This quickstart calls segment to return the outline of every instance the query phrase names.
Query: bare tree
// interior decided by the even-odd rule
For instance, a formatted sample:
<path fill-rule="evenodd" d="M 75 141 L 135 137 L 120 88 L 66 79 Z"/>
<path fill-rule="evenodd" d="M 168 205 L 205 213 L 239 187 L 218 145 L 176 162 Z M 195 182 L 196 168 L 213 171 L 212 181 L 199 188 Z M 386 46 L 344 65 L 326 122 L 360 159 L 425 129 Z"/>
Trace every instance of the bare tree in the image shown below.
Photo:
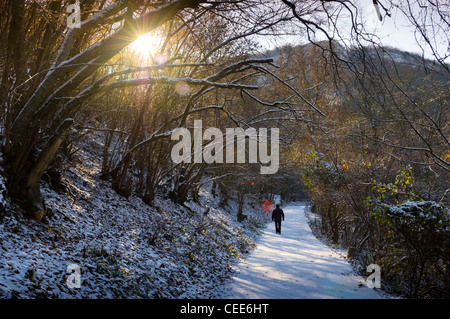
<path fill-rule="evenodd" d="M 98 2 L 99 7 L 96 12 L 82 21 L 80 27 L 68 30 L 59 46 L 55 57 L 48 56 L 47 59 L 54 59 L 50 69 L 35 73 L 45 72 L 45 76 L 38 84 L 36 88 L 18 102 L 10 102 L 8 97 L 3 96 L 4 110 L 12 112 L 13 120 L 7 123 L 5 153 L 9 164 L 8 179 L 10 194 L 23 203 L 33 217 L 39 218 L 43 217 L 43 207 L 38 185 L 41 176 L 50 163 L 70 126 L 70 117 L 62 118 L 56 117 L 57 121 L 53 121 L 62 104 L 84 81 L 93 76 L 95 72 L 142 33 L 149 32 L 169 20 L 174 18 L 177 13 L 187 8 L 196 8 L 202 1 L 170 1 L 146 12 L 147 6 L 136 6 L 133 2 L 118 1 L 104 7 L 105 1 Z M 14 56 L 21 62 L 20 55 L 14 55 L 18 49 L 11 44 L 26 42 L 25 34 L 22 30 L 23 24 L 18 22 L 30 8 L 23 1 L 17 5 L 11 1 L 9 35 L 11 45 L 8 49 L 8 57 Z M 112 34 L 102 39 L 96 38 L 96 31 L 109 26 Z M 51 9 L 60 14 L 64 12 L 63 1 L 57 1 Z M 30 85 L 33 81 L 22 83 L 16 83 L 13 91 Z M 28 22 L 33 23 L 38 17 L 32 14 Z M 3 72 L 7 75 L 9 68 L 9 57 L 7 65 Z M 15 80 L 21 81 L 22 75 L 16 74 Z M 4 88 L 8 77 L 4 76 L 2 83 Z M 88 37 L 92 39 L 89 46 L 85 47 Z M 135 11 L 142 13 L 135 18 L 132 16 Z M 91 2 L 89 8 L 82 9 L 94 9 L 94 2 Z M 18 73 L 22 65 L 13 67 Z M 42 147 L 36 155 L 38 147 Z M 51 131 L 45 130 L 52 127 Z"/>
<path fill-rule="evenodd" d="M 8 29 L 8 44 L 2 75 L 2 114 L 5 136 L 4 151 L 8 167 L 7 174 L 9 194 L 23 205 L 32 217 L 40 219 L 44 213 L 43 201 L 39 189 L 40 178 L 55 157 L 60 145 L 64 142 L 81 107 L 95 97 L 113 90 L 124 90 L 139 86 L 172 85 L 181 81 L 198 90 L 192 93 L 180 114 L 175 114 L 142 139 L 142 116 L 138 116 L 126 150 L 111 170 L 119 189 L 124 180 L 132 158 L 137 151 L 149 146 L 155 141 L 169 136 L 172 128 L 186 125 L 189 116 L 194 113 L 206 112 L 210 109 L 221 110 L 230 118 L 231 114 L 226 109 L 200 103 L 206 96 L 217 89 L 248 91 L 258 89 L 257 85 L 249 83 L 261 73 L 271 74 L 260 65 L 271 63 L 271 59 L 235 59 L 242 53 L 228 54 L 227 50 L 256 34 L 277 33 L 276 26 L 288 22 L 287 11 L 280 6 L 274 7 L 260 1 L 165 1 L 154 4 L 123 0 L 114 2 L 104 1 L 90 1 L 82 4 L 82 19 L 79 28 L 65 28 L 66 1 L 54 1 L 48 6 L 41 6 L 23 1 L 17 4 L 11 1 L 3 8 L 9 13 L 2 27 Z M 178 65 L 168 63 L 163 67 L 190 70 L 182 76 L 139 76 L 144 72 L 161 66 L 123 68 L 114 64 L 114 58 L 140 35 L 159 28 L 168 21 L 172 21 L 168 26 L 169 32 L 163 47 L 186 57 L 194 55 L 189 50 L 196 50 L 197 61 L 183 61 Z M 184 32 L 194 43 L 209 35 L 203 31 L 219 26 L 200 18 L 207 13 L 221 23 L 223 32 L 216 33 L 218 37 L 209 40 L 210 47 L 182 46 L 185 40 L 180 37 Z M 31 48 L 37 46 L 36 56 L 23 51 L 19 44 Z M 30 26 L 25 33 L 24 25 Z M 42 15 L 51 17 L 43 20 Z M 51 45 L 47 43 L 52 38 Z"/>

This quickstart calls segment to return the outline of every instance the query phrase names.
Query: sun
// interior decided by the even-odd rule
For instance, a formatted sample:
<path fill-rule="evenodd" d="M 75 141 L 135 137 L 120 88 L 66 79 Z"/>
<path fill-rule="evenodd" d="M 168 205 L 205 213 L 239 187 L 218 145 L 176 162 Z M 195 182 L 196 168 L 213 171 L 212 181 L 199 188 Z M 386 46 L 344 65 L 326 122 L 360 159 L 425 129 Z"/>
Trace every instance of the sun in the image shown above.
<path fill-rule="evenodd" d="M 135 41 L 130 44 L 131 48 L 134 53 L 144 62 L 150 62 L 156 54 L 157 52 L 159 42 L 158 39 L 151 34 L 147 33 L 139 36 Z"/>

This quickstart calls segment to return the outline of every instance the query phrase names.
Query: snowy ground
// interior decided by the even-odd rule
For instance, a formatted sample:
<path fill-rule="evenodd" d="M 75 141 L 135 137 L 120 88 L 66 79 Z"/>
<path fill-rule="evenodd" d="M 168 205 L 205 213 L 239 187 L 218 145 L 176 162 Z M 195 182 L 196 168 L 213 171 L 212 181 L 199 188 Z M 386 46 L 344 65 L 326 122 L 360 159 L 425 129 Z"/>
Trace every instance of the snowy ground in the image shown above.
<path fill-rule="evenodd" d="M 274 224 L 270 224 L 264 231 L 257 244 L 257 248 L 238 266 L 238 270 L 221 298 L 252 299 L 266 298 L 271 299 L 296 299 L 329 298 L 364 299 L 376 299 L 384 297 L 366 285 L 365 279 L 355 273 L 349 264 L 343 257 L 342 253 L 333 250 L 318 240 L 312 233 L 305 215 L 305 206 L 298 205 L 283 208 L 285 215 L 285 220 L 282 224 L 282 235 L 275 234 Z"/>
<path fill-rule="evenodd" d="M 175 204 L 168 199 L 158 195 L 152 206 L 147 205 L 139 198 L 133 195 L 127 198 L 119 195 L 111 189 L 109 181 L 100 180 L 101 139 L 97 136 L 81 143 L 75 158 L 65 165 L 64 176 L 66 187 L 60 190 L 54 190 L 48 182 L 42 182 L 41 188 L 49 215 L 41 222 L 26 219 L 17 207 L 7 200 L 1 168 L 0 173 L 0 299 L 25 298 L 212 298 L 221 289 L 223 282 L 232 272 L 232 267 L 240 257 L 251 250 L 268 214 L 245 204 L 245 212 L 250 217 L 241 224 L 236 220 L 237 204 L 233 200 L 228 201 L 226 207 L 222 207 L 220 195 L 212 196 L 207 182 L 199 193 L 199 201 L 187 201 L 184 206 Z M 70 264 L 77 264 L 81 270 L 81 284 L 79 288 L 72 288 L 66 283 L 69 276 L 67 269 Z M 209 214 L 204 214 L 209 207 Z"/>
<path fill-rule="evenodd" d="M 378 293 L 365 286 L 365 279 L 356 275 L 342 255 L 320 242 L 311 232 L 304 213 L 304 206 L 292 206 L 284 208 L 286 219 L 282 226 L 282 235 L 275 235 L 273 224 L 263 227 L 270 214 L 262 212 L 258 205 L 245 205 L 244 211 L 250 217 L 241 224 L 236 220 L 237 204 L 230 200 L 225 208 L 220 206 L 220 195 L 212 196 L 207 182 L 201 190 L 198 202 L 188 201 L 182 207 L 158 195 L 153 206 L 148 206 L 137 196 L 123 197 L 112 190 L 108 181 L 100 179 L 100 155 L 103 145 L 98 135 L 80 143 L 76 157 L 66 164 L 63 177 L 66 187 L 55 191 L 47 181 L 42 183 L 41 188 L 49 214 L 41 223 L 25 219 L 18 208 L 7 201 L 2 171 L 0 167 L 0 298 L 256 298 L 379 298 Z M 81 288 L 68 288 L 67 266 L 75 264 L 81 268 Z M 224 282 L 232 275 L 234 266 L 239 270 L 229 286 Z M 248 254 L 257 238 L 259 238 L 256 250 Z M 204 214 L 209 207 L 209 214 Z"/>

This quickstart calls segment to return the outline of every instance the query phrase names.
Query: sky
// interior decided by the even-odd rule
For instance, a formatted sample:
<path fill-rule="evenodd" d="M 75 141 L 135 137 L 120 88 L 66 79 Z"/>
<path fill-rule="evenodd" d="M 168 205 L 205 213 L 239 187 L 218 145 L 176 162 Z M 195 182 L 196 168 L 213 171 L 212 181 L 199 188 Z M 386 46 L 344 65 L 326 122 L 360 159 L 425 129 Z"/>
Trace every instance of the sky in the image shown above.
<path fill-rule="evenodd" d="M 379 36 L 383 44 L 389 46 L 404 50 L 405 51 L 422 54 L 422 50 L 416 41 L 414 31 L 406 17 L 396 8 L 391 9 L 391 17 L 387 16 L 383 16 L 383 20 L 379 22 L 372 0 L 357 0 L 363 12 L 363 18 L 366 22 L 366 26 L 368 30 L 372 31 Z M 439 52 L 445 52 L 447 48 L 443 42 L 439 46 Z M 425 51 L 425 56 L 428 58 L 433 58 L 430 51 Z M 414 7 L 413 10 L 418 10 L 418 7 Z"/>
<path fill-rule="evenodd" d="M 351 0 L 359 8 L 362 13 L 361 19 L 367 31 L 374 33 L 381 41 L 383 45 L 422 55 L 422 49 L 417 43 L 414 30 L 407 19 L 398 8 L 389 8 L 391 13 L 390 17 L 385 15 L 383 10 L 381 10 L 383 16 L 382 21 L 379 20 L 372 0 Z M 295 45 L 305 43 L 305 37 L 298 36 L 287 36 L 276 39 L 266 40 L 262 39 L 262 42 L 266 42 L 265 46 L 273 47 L 277 45 L 288 43 Z M 436 45 L 442 57 L 446 53 L 450 55 L 450 43 L 448 43 L 448 36 L 450 29 L 443 30 L 444 37 L 436 37 L 441 40 Z M 351 29 L 348 19 L 343 16 L 339 20 L 339 30 L 342 34 Z M 413 12 L 418 12 L 420 9 L 417 2 L 425 2 L 425 0 L 410 1 L 413 6 Z M 429 49 L 424 52 L 425 57 L 429 59 L 434 59 Z M 443 4 L 445 10 L 450 11 L 450 4 Z M 381 0 L 385 7 L 388 6 L 385 0 Z M 322 40 L 319 35 L 315 40 Z M 450 64 L 450 57 L 445 61 Z M 397 2 L 405 4 L 405 2 L 399 1 Z"/>

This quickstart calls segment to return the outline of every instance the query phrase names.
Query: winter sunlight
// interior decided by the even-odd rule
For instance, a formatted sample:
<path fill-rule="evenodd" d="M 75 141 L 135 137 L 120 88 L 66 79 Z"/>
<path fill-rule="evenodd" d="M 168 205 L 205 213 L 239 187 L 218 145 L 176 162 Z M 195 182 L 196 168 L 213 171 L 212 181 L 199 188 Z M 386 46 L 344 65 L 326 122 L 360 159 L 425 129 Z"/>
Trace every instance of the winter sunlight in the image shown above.
<path fill-rule="evenodd" d="M 130 45 L 132 51 L 136 56 L 141 64 L 151 63 L 157 53 L 158 47 L 160 40 L 156 37 L 150 33 L 148 33 L 140 36 L 132 43 Z"/>

